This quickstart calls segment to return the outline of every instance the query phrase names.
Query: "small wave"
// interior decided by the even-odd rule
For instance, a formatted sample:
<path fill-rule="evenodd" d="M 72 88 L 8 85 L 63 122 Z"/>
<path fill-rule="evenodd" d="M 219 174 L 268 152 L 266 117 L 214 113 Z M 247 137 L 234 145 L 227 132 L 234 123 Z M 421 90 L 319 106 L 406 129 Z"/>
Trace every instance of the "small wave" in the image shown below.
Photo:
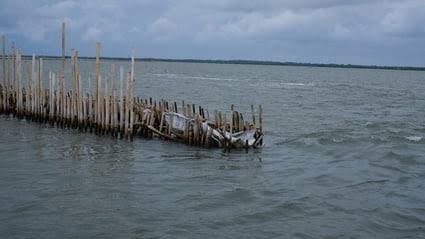
<path fill-rule="evenodd" d="M 196 76 L 184 75 L 165 73 L 157 73 L 155 74 L 151 74 L 158 77 L 172 78 L 189 79 L 208 80 L 219 81 L 235 81 L 238 79 L 228 78 L 210 77 Z"/>
<path fill-rule="evenodd" d="M 388 182 L 390 180 L 383 179 L 381 180 L 368 180 L 361 182 L 345 186 L 345 187 L 349 188 L 354 187 L 356 187 L 369 184 L 384 184 Z"/>
<path fill-rule="evenodd" d="M 417 142 L 421 141 L 423 138 L 424 137 L 418 136 L 409 136 L 405 137 L 405 138 L 410 141 Z"/>
<path fill-rule="evenodd" d="M 284 82 L 286 83 L 282 83 L 282 85 L 293 86 L 315 86 L 315 84 L 311 82 L 309 83 L 304 83 L 288 82 Z"/>

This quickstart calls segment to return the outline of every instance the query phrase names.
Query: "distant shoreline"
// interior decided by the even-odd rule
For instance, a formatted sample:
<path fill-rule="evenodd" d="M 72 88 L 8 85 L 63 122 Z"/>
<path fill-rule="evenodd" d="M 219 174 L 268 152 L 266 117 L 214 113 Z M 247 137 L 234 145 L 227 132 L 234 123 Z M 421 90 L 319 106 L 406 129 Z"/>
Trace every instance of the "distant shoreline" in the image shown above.
<path fill-rule="evenodd" d="M 254 65 L 261 65 L 284 66 L 292 66 L 315 67 L 340 68 L 368 69 L 394 70 L 413 71 L 425 71 L 425 67 L 399 66 L 389 66 L 367 65 L 345 64 L 336 64 L 314 63 L 283 62 L 275 61 L 246 60 L 212 60 L 190 59 L 177 59 L 155 58 L 136 58 L 136 61 L 155 62 L 170 62 L 193 63 L 202 63 L 225 64 Z M 119 57 L 101 57 L 101 59 L 106 60 L 116 60 L 129 61 L 131 58 Z M 36 56 L 45 59 L 52 59 L 56 60 L 62 58 L 59 56 Z M 94 60 L 96 57 L 85 57 L 83 56 L 78 59 L 87 60 Z M 26 59 L 31 58 L 30 55 L 21 56 Z M 67 59 L 70 59 L 70 56 L 66 56 Z"/>

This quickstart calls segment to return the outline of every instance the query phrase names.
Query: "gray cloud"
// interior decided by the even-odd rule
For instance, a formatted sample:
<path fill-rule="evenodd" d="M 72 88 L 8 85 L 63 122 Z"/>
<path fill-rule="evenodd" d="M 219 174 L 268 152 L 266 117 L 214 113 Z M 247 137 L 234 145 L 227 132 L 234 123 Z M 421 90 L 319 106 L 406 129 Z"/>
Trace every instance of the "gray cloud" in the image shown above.
<path fill-rule="evenodd" d="M 59 41 L 58 36 L 61 22 L 66 20 L 68 28 L 69 45 L 81 48 L 81 55 L 92 55 L 94 42 L 102 41 L 105 48 L 104 55 L 127 56 L 130 48 L 135 47 L 147 57 L 202 58 L 221 58 L 225 59 L 238 58 L 292 61 L 304 61 L 367 64 L 422 65 L 425 38 L 425 29 L 422 24 L 425 20 L 425 2 L 421 0 L 359 0 L 355 1 L 331 0 L 312 1 L 304 0 L 202 0 L 167 0 L 163 1 L 145 0 L 116 1 L 112 0 L 63 0 L 19 1 L 5 0 L 0 2 L 0 32 L 8 35 L 22 45 L 24 51 L 31 50 L 41 54 L 57 54 L 57 49 L 46 48 L 45 42 Z"/>

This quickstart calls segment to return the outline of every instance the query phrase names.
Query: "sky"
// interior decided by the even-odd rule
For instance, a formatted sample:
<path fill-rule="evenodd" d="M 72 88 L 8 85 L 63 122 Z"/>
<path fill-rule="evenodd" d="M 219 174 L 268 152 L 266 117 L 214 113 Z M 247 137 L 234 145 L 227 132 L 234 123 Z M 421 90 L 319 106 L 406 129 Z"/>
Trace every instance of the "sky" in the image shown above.
<path fill-rule="evenodd" d="M 40 0 L 34 1 L 12 0 L 0 0 L 0 34 L 7 35 L 9 46 L 11 41 L 15 41 L 25 54 L 50 55 L 60 55 L 61 33 L 61 22 L 66 21 L 67 45 L 68 55 L 71 48 L 78 49 L 80 56 L 95 56 L 96 42 L 102 42 L 102 55 L 113 57 L 130 57 L 131 49 L 135 48 L 137 57 L 171 58 L 182 59 L 237 59 L 372 65 L 425 66 L 425 0 L 253 0 L 128 0 L 124 1 L 104 0 Z"/>

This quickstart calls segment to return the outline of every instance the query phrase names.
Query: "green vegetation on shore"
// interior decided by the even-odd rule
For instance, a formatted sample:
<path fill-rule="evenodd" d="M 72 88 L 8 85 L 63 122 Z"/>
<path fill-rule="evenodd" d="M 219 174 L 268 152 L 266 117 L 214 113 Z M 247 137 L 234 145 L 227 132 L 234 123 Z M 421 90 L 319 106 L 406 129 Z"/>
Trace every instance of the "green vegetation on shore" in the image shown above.
<path fill-rule="evenodd" d="M 388 66 L 366 65 L 340 64 L 309 63 L 287 62 L 270 61 L 248 60 L 212 60 L 190 59 L 176 59 L 154 58 L 136 58 L 136 61 L 157 62 L 172 62 L 195 63 L 202 63 L 225 64 L 230 64 L 253 65 L 263 65 L 286 66 L 292 66 L 315 67 L 345 68 L 371 69 L 397 70 L 425 71 L 425 67 L 399 66 Z M 124 60 L 129 61 L 131 58 L 117 57 L 102 57 L 102 59 L 111 60 Z M 47 59 L 60 59 L 60 56 L 38 56 Z M 83 60 L 94 60 L 96 57 L 78 57 Z M 31 56 L 23 56 L 23 58 L 31 58 Z M 70 58 L 68 55 L 66 58 Z"/>

